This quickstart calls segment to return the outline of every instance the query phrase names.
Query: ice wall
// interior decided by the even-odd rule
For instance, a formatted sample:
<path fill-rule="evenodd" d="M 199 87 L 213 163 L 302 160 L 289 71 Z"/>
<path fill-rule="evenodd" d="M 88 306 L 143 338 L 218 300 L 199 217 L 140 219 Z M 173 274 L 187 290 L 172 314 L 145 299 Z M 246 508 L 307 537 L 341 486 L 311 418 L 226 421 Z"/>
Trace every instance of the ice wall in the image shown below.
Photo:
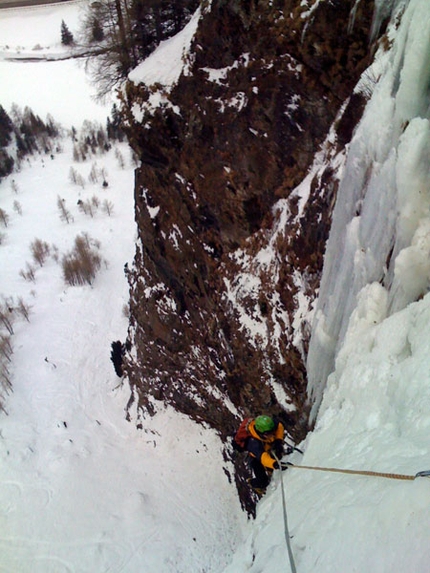
<path fill-rule="evenodd" d="M 367 284 L 377 281 L 388 290 L 387 304 L 381 316 L 393 313 L 419 298 L 429 290 L 430 276 L 430 0 L 411 0 L 395 3 L 388 35 L 390 48 L 379 50 L 371 67 L 364 75 L 357 89 L 371 88 L 373 92 L 351 142 L 334 212 L 332 227 L 327 247 L 322 280 L 308 356 L 309 393 L 313 403 L 312 416 L 316 416 L 328 376 L 333 370 L 337 353 L 341 346 L 351 314 L 357 304 L 357 295 Z"/>

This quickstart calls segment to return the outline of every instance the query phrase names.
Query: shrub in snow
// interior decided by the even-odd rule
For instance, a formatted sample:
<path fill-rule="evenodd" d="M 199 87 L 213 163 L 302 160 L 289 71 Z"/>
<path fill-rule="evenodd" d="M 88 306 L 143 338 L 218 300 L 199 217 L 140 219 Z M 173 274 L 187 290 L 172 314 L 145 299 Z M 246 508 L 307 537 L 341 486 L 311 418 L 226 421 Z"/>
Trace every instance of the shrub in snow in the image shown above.
<path fill-rule="evenodd" d="M 0 207 L 0 221 L 6 228 L 8 225 L 9 219 L 9 215 L 2 209 Z"/>
<path fill-rule="evenodd" d="M 35 270 L 33 266 L 28 263 L 26 263 L 26 268 L 25 270 L 21 269 L 19 275 L 27 281 L 35 282 Z"/>
<path fill-rule="evenodd" d="M 30 249 L 34 260 L 42 267 L 46 260 L 50 253 L 50 247 L 46 242 L 39 239 L 35 239 L 30 245 Z"/>
<path fill-rule="evenodd" d="M 75 244 L 72 251 L 63 257 L 62 264 L 63 275 L 66 282 L 72 286 L 87 284 L 91 285 L 101 265 L 101 258 L 98 252 L 99 244 L 94 241 L 86 234 L 82 234 L 75 237 Z"/>

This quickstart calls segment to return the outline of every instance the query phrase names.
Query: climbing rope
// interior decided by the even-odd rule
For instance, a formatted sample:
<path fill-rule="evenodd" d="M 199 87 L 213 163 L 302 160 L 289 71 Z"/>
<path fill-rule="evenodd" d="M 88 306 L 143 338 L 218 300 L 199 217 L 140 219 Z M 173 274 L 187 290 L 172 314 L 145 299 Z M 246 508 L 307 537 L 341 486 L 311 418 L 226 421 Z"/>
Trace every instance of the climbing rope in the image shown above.
<path fill-rule="evenodd" d="M 296 569 L 293 555 L 291 545 L 289 532 L 287 515 L 285 494 L 283 482 L 282 466 L 280 461 L 274 453 L 273 455 L 277 462 L 279 467 L 279 471 L 281 479 L 282 502 L 283 508 L 284 530 L 287 547 L 290 564 L 291 570 L 292 573 L 296 573 Z"/>
<path fill-rule="evenodd" d="M 295 465 L 288 461 L 289 466 L 294 469 L 302 469 L 329 472 L 368 476 L 386 478 L 390 479 L 405 480 L 413 481 L 418 477 L 430 477 L 430 471 L 425 471 L 419 472 L 414 475 L 410 475 L 391 473 L 384 473 L 372 471 L 364 470 L 355 470 L 335 468 L 320 467 L 300 465 Z"/>
<path fill-rule="evenodd" d="M 387 473 L 364 470 L 355 470 L 301 465 L 295 465 L 290 462 L 287 462 L 292 469 L 300 469 L 338 473 L 376 477 L 392 479 L 412 481 L 419 477 L 430 477 L 430 470 L 421 471 L 413 475 L 409 475 L 393 473 Z M 284 489 L 282 467 L 281 462 L 276 455 L 272 453 L 278 464 L 279 468 L 281 487 L 285 538 L 287 547 L 291 570 L 292 573 L 297 573 L 291 546 L 287 515 L 285 493 Z"/>

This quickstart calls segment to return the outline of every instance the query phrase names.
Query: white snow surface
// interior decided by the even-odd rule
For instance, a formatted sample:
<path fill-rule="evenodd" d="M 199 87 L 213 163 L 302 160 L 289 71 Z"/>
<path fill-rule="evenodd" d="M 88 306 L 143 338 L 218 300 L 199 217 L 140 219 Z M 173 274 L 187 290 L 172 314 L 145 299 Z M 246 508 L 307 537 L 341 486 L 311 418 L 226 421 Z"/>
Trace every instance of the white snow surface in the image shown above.
<path fill-rule="evenodd" d="M 430 469 L 430 450 L 428 436 L 430 421 L 430 303 L 429 232 L 430 146 L 430 99 L 428 90 L 430 71 L 430 3 L 426 0 L 391 3 L 406 10 L 398 28 L 390 27 L 389 38 L 394 43 L 390 52 L 380 52 L 362 82 L 375 82 L 373 93 L 347 152 L 325 262 L 308 367 L 313 395 L 318 407 L 315 429 L 301 446 L 305 455 L 295 453 L 290 459 L 297 465 L 406 475 L 412 478 L 418 472 Z M 429 531 L 430 480 L 426 476 L 408 480 L 293 468 L 283 474 L 289 530 L 294 562 L 298 573 L 400 573 L 406 571 L 428 573 L 430 560 Z M 250 526 L 248 541 L 240 548 L 225 573 L 279 573 L 291 570 L 285 539 L 280 477 L 276 474 L 269 491 L 259 504 L 256 522 Z M 386 289 L 379 282 L 385 275 Z M 387 268 L 391 248 L 391 265 Z"/>
<path fill-rule="evenodd" d="M 194 37 L 201 15 L 201 11 L 199 7 L 185 27 L 177 35 L 161 42 L 157 49 L 144 61 L 137 66 L 129 75 L 129 79 L 136 84 L 143 83 L 150 87 L 157 84 L 168 90 L 174 86 L 182 73 L 186 71 L 187 58 L 189 54 L 191 43 Z"/>
<path fill-rule="evenodd" d="M 110 345 L 113 340 L 125 340 L 128 322 L 122 311 L 128 300 L 128 286 L 122 267 L 133 260 L 136 234 L 133 202 L 134 168 L 127 144 L 116 145 L 127 166 L 121 170 L 114 149 L 85 163 L 73 162 L 71 136 L 62 140 L 63 151 L 50 156 L 37 156 L 23 162 L 21 170 L 0 182 L 0 207 L 10 216 L 7 228 L 2 227 L 0 290 L 1 297 L 22 297 L 30 307 L 29 322 L 16 319 L 12 341 L 14 349 L 10 373 L 14 389 L 5 402 L 8 415 L 0 413 L 0 572 L 8 573 L 98 573 L 221 572 L 239 541 L 246 518 L 240 507 L 235 488 L 226 478 L 219 437 L 172 410 L 161 411 L 155 418 L 145 420 L 143 430 L 137 430 L 134 421 L 127 422 L 125 409 L 130 393 L 126 385 L 121 387 L 110 360 Z M 101 114 L 96 113 L 84 72 L 72 61 L 52 62 L 14 62 L 0 61 L 1 103 L 10 114 L 10 104 L 28 105 L 44 119 L 48 112 L 65 127 L 108 117 L 110 109 L 100 106 Z M 105 261 L 92 286 L 66 286 L 59 265 L 51 256 L 43 266 L 35 269 L 36 282 L 26 282 L 20 274 L 32 260 L 29 244 L 37 238 L 57 247 L 60 258 L 72 248 L 75 236 L 83 232 L 100 242 L 100 253 Z M 27 37 L 53 46 L 63 18 L 70 15 L 70 6 L 59 6 L 47 8 L 43 7 L 30 10 L 0 10 L 0 38 L 13 27 L 16 42 L 24 46 Z M 111 217 L 98 209 L 93 218 L 82 214 L 76 203 L 94 198 L 114 204 Z M 93 163 L 107 171 L 108 189 L 87 180 Z M 69 224 L 60 220 L 57 201 L 60 196 L 75 219 Z M 68 181 L 71 166 L 86 180 L 84 190 Z M 72 70 L 78 80 L 67 90 L 60 79 L 68 76 Z M 16 202 L 23 214 L 16 212 Z"/>
<path fill-rule="evenodd" d="M 67 55 L 70 50 L 61 44 L 61 24 L 63 20 L 75 38 L 78 38 L 80 20 L 86 1 L 75 1 L 21 9 L 0 9 L 0 93 L 1 103 L 8 113 L 13 103 L 22 107 L 28 106 L 44 121 L 48 113 L 59 120 L 66 127 L 80 127 L 84 120 L 89 119 L 105 123 L 115 96 L 102 105 L 96 102 L 96 89 L 90 83 L 85 73 L 83 60 L 75 59 L 56 61 L 55 58 Z M 32 65 L 28 65 L 28 58 L 38 58 Z M 45 58 L 54 58 L 50 62 Z"/>
<path fill-rule="evenodd" d="M 257 508 L 257 520 L 245 522 L 234 491 L 223 474 L 220 444 L 215 435 L 171 411 L 162 412 L 138 431 L 123 419 L 128 390 L 118 386 L 109 359 L 109 342 L 124 338 L 127 324 L 121 310 L 128 297 L 122 265 L 133 258 L 134 236 L 131 169 L 119 170 L 111 153 L 96 160 L 108 168 L 110 183 L 108 190 L 74 188 L 66 179 L 72 156 L 66 148 L 55 160 L 35 158 L 14 177 L 20 189 L 15 196 L 7 179 L 0 186 L 0 206 L 12 215 L 0 251 L 2 266 L 0 293 L 24 297 L 33 306 L 29 322 L 16 322 L 12 371 L 14 391 L 7 399 L 8 415 L 0 418 L 0 570 L 8 573 L 91 572 L 283 573 L 291 570 L 285 541 L 279 473 Z M 315 330 L 312 367 L 332 370 L 325 388 L 317 386 L 321 404 L 314 430 L 300 447 L 306 452 L 289 457 L 295 464 L 412 475 L 430 468 L 430 296 L 428 289 L 429 96 L 430 6 L 427 0 L 410 0 L 400 27 L 390 32 L 394 43 L 391 51 L 378 56 L 375 66 L 380 78 L 349 148 L 333 222 Z M 429 527 L 430 479 L 405 480 L 295 469 L 283 473 L 293 556 L 298 573 L 428 573 L 430 560 Z M 75 235 L 83 230 L 101 241 L 101 252 L 110 264 L 97 277 L 93 287 L 65 287 L 58 266 L 52 260 L 36 272 L 36 284 L 27 284 L 18 275 L 29 256 L 28 243 L 36 237 L 56 243 L 61 253 L 69 248 Z M 74 208 L 75 221 L 70 225 L 60 222 L 55 204 L 57 193 L 65 197 L 68 205 L 94 194 L 106 194 L 116 204 L 113 215 L 87 219 Z M 378 282 L 390 246 L 394 247 L 388 289 Z M 18 13 L 21 32 L 30 24 L 27 12 Z M 13 214 L 12 204 L 16 199 L 23 205 L 23 215 Z M 8 62 L 1 77 L 13 83 Z M 74 166 L 86 174 L 91 166 L 79 164 Z M 0 10 L 0 35 L 5 18 Z M 25 105 L 24 92 L 18 104 Z"/>

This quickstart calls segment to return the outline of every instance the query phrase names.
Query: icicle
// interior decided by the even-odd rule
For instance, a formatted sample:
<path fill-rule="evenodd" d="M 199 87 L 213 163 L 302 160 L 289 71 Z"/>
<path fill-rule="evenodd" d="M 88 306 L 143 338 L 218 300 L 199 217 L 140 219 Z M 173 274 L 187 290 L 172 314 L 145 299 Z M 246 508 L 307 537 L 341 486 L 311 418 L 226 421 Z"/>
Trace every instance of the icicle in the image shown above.
<path fill-rule="evenodd" d="M 361 0 L 355 0 L 355 3 L 353 7 L 350 12 L 348 26 L 347 31 L 348 35 L 352 33 L 354 27 L 356 16 L 358 6 Z"/>
<path fill-rule="evenodd" d="M 390 19 L 392 24 L 387 30 L 391 43 L 391 50 L 380 49 L 373 65 L 362 78 L 362 87 L 376 79 L 370 90 L 371 97 L 349 145 L 347 157 L 337 196 L 327 248 L 307 360 L 308 390 L 313 401 L 311 416 L 315 420 L 329 374 L 334 371 L 336 358 L 345 338 L 351 315 L 357 307 L 359 293 L 369 285 L 382 283 L 387 295 L 385 311 L 392 315 L 428 292 L 430 269 L 429 257 L 430 245 L 430 176 L 428 168 L 430 149 L 429 87 L 430 69 L 429 0 L 376 0 L 372 32 L 376 38 L 385 19 Z"/>
<path fill-rule="evenodd" d="M 409 3 L 409 0 L 375 0 L 375 6 L 373 15 L 369 41 L 371 45 L 374 42 L 378 35 L 382 24 L 385 19 L 390 18 L 397 7 L 402 4 L 404 5 Z M 354 11 L 355 5 L 353 9 Z"/>

